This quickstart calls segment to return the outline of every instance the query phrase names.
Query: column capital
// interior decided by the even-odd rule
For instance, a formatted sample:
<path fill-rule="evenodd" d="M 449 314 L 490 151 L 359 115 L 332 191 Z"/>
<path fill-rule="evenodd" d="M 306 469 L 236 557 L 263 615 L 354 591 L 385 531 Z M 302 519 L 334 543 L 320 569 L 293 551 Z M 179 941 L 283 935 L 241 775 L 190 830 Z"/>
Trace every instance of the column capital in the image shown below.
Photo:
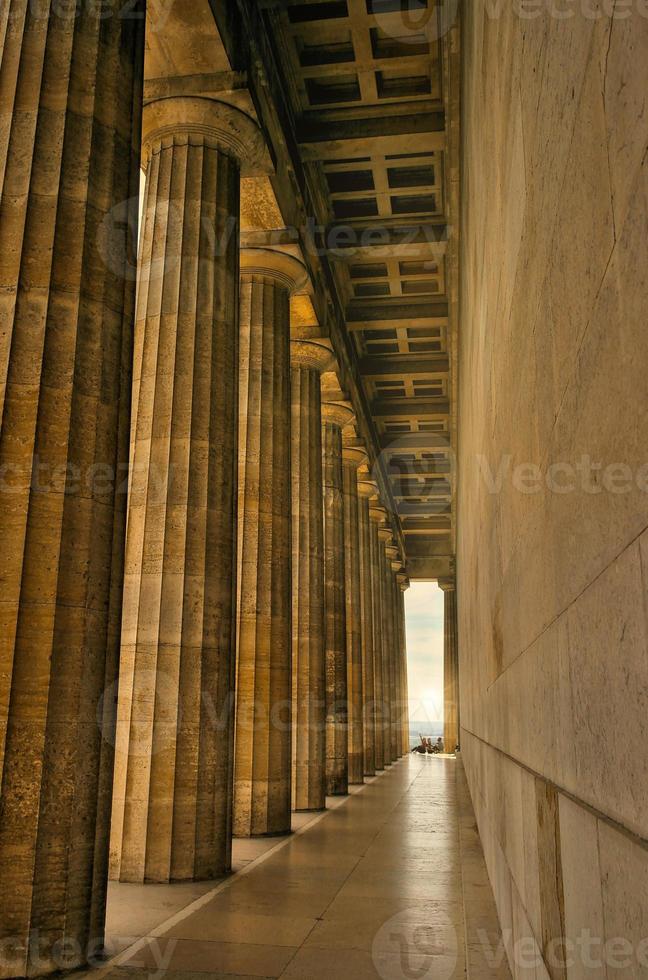
<path fill-rule="evenodd" d="M 142 138 L 145 165 L 157 146 L 172 145 L 176 142 L 196 140 L 221 151 L 238 162 L 243 176 L 255 176 L 272 173 L 273 169 L 267 147 L 260 127 L 250 116 L 233 106 L 210 98 L 181 96 L 157 100 L 144 106 Z"/>
<path fill-rule="evenodd" d="M 322 344 L 311 341 L 299 340 L 290 340 L 290 349 L 291 366 L 313 370 L 322 373 L 330 369 L 334 356 L 331 350 Z"/>
<path fill-rule="evenodd" d="M 358 493 L 361 498 L 368 500 L 376 496 L 378 489 L 375 482 L 364 479 L 358 479 Z"/>
<path fill-rule="evenodd" d="M 399 558 L 400 553 L 398 547 L 393 544 L 386 545 L 385 551 L 387 555 L 391 560 L 395 560 Z"/>
<path fill-rule="evenodd" d="M 355 420 L 355 414 L 351 406 L 342 402 L 326 401 L 322 403 L 322 421 L 338 425 L 342 428 Z"/>
<path fill-rule="evenodd" d="M 456 582 L 454 578 L 439 578 L 437 581 L 438 587 L 444 591 L 455 591 L 456 587 Z"/>
<path fill-rule="evenodd" d="M 291 293 L 303 286 L 307 279 L 307 271 L 302 262 L 291 254 L 277 249 L 263 248 L 243 248 L 240 254 L 240 271 L 242 277 L 252 277 L 257 276 L 273 280 L 279 285 L 284 287 Z"/>
<path fill-rule="evenodd" d="M 379 539 L 386 545 L 386 548 L 389 547 L 389 542 L 393 541 L 393 536 L 391 528 L 388 526 L 379 527 L 378 532 Z"/>
<path fill-rule="evenodd" d="M 402 571 L 396 574 L 396 577 L 401 591 L 406 592 L 410 587 L 410 581 L 408 576 L 406 572 Z"/>
<path fill-rule="evenodd" d="M 354 466 L 356 469 L 368 461 L 368 453 L 364 448 L 357 446 L 343 446 L 342 455 L 344 462 Z"/>
<path fill-rule="evenodd" d="M 386 517 L 386 509 L 377 503 L 374 504 L 370 504 L 369 515 L 372 521 L 377 524 L 384 524 Z"/>

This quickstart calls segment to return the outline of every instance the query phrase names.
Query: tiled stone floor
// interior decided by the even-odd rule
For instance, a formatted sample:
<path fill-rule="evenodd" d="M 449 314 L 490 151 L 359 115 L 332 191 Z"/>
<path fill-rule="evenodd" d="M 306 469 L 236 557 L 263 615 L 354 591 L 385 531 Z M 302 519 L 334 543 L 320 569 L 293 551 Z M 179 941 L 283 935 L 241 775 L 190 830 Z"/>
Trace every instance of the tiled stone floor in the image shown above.
<path fill-rule="evenodd" d="M 449 980 L 467 976 L 476 980 L 511 977 L 502 952 L 494 904 L 462 768 L 454 758 L 413 755 L 402 760 L 346 797 L 328 801 L 333 808 L 317 815 L 296 814 L 291 837 L 235 842 L 235 874 L 219 883 L 165 886 L 111 885 L 107 933 L 116 958 L 87 976 L 115 980 L 138 980 L 145 974 L 163 980 L 264 977 L 306 980 L 341 978 L 352 980 Z"/>

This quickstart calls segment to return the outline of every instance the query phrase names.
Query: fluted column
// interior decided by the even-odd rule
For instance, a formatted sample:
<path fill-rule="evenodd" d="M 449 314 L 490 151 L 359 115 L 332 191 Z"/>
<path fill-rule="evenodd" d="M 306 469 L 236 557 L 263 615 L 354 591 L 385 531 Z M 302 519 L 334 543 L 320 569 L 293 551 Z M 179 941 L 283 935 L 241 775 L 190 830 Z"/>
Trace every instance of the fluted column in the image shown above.
<path fill-rule="evenodd" d="M 385 643 L 383 624 L 382 593 L 382 560 L 383 546 L 379 536 L 379 528 L 384 516 L 384 510 L 372 505 L 369 509 L 370 525 L 370 548 L 373 622 L 374 672 L 374 701 L 373 705 L 375 744 L 375 767 L 377 771 L 383 770 L 385 765 L 385 717 L 383 693 L 383 650 Z"/>
<path fill-rule="evenodd" d="M 321 388 L 320 374 L 331 365 L 332 355 L 329 349 L 317 343 L 296 340 L 291 342 L 292 446 L 292 700 L 293 714 L 292 737 L 292 807 L 297 810 L 315 810 L 325 807 L 326 779 L 326 670 L 324 632 L 324 569 Z"/>
<path fill-rule="evenodd" d="M 359 480 L 358 485 L 359 543 L 361 596 L 360 609 L 362 656 L 362 700 L 363 722 L 364 776 L 374 776 L 376 769 L 374 681 L 374 650 L 371 549 L 371 536 L 372 532 L 369 514 L 369 498 L 375 494 L 375 485 L 371 482 Z"/>
<path fill-rule="evenodd" d="M 362 448 L 355 446 L 343 446 L 344 537 L 346 622 L 347 677 L 348 727 L 348 779 L 350 784 L 362 784 L 364 780 L 363 684 L 363 659 L 361 625 L 361 600 L 359 515 L 358 510 L 358 467 L 366 462 L 367 454 Z"/>
<path fill-rule="evenodd" d="M 400 592 L 397 581 L 397 575 L 403 566 L 399 557 L 390 561 L 391 574 L 389 579 L 390 589 L 390 601 L 392 632 L 392 656 L 393 688 L 394 693 L 392 701 L 392 748 L 395 760 L 402 756 L 401 744 L 402 722 L 403 709 L 401 683 L 401 656 L 402 652 L 399 608 Z"/>
<path fill-rule="evenodd" d="M 211 878 L 230 869 L 231 833 L 236 512 L 234 460 L 237 441 L 238 357 L 238 229 L 240 162 L 261 154 L 261 135 L 251 119 L 234 108 L 208 99 L 174 98 L 146 105 L 143 132 L 147 173 L 137 317 L 132 458 L 120 672 L 116 770 L 110 872 L 122 882 L 163 882 Z"/>
<path fill-rule="evenodd" d="M 459 742 L 459 694 L 457 626 L 456 588 L 454 579 L 440 579 L 438 585 L 444 592 L 444 744 L 446 752 L 453 753 Z"/>
<path fill-rule="evenodd" d="M 402 717 L 401 736 L 402 754 L 408 753 L 410 740 L 409 729 L 408 669 L 407 664 L 407 647 L 406 632 L 405 599 L 404 594 L 410 586 L 409 578 L 404 571 L 397 574 L 397 580 L 399 591 L 399 600 L 398 605 L 400 625 L 401 659 L 401 691 L 403 708 Z"/>
<path fill-rule="evenodd" d="M 0 548 L 0 950 L 0 976 L 27 976 L 82 965 L 101 943 L 104 927 L 114 732 L 114 687 L 117 670 L 126 497 L 122 490 L 127 471 L 143 58 L 143 4 L 136 3 L 128 19 L 119 17 L 121 2 L 77 6 L 4 0 L 0 17 Z"/>
<path fill-rule="evenodd" d="M 396 742 L 396 733 L 398 705 L 398 695 L 396 685 L 396 639 L 394 599 L 394 587 L 395 583 L 393 568 L 395 557 L 398 553 L 398 549 L 394 547 L 390 540 L 385 545 L 385 629 L 388 644 L 386 656 L 386 667 L 389 680 L 386 696 L 389 706 L 389 722 L 387 730 L 387 738 L 389 742 L 389 753 L 392 763 L 399 758 Z"/>
<path fill-rule="evenodd" d="M 326 775 L 327 795 L 342 795 L 348 792 L 348 717 L 347 682 L 344 513 L 342 449 L 342 427 L 353 419 L 353 412 L 343 404 L 327 403 L 322 405 L 323 431 L 323 489 L 324 511 L 325 577 L 326 712 Z"/>
<path fill-rule="evenodd" d="M 241 254 L 239 485 L 239 553 L 237 690 L 234 797 L 234 832 L 238 837 L 290 832 L 291 792 L 291 675 L 292 643 L 291 614 L 291 426 L 289 298 L 292 290 L 306 279 L 303 264 L 286 253 L 265 249 L 244 249 Z"/>
<path fill-rule="evenodd" d="M 380 666 L 382 678 L 379 725 L 381 729 L 383 748 L 383 758 L 385 767 L 391 765 L 392 759 L 390 730 L 391 724 L 391 691 L 390 658 L 391 643 L 389 617 L 387 583 L 387 572 L 388 560 L 385 550 L 391 540 L 391 531 L 382 524 L 378 529 L 379 616 L 378 624 L 381 637 L 381 649 Z"/>

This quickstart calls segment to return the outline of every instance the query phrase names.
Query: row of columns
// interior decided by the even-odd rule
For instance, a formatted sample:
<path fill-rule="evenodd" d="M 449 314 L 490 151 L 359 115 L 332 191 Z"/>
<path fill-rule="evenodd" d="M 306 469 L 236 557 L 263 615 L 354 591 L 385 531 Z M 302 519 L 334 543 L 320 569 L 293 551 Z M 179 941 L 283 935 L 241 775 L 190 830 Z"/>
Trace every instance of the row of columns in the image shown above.
<path fill-rule="evenodd" d="M 108 871 L 124 882 L 210 879 L 231 868 L 231 836 L 286 833 L 294 809 L 321 809 L 327 793 L 343 793 L 406 752 L 406 695 L 402 598 L 405 582 L 374 487 L 357 476 L 367 453 L 345 441 L 353 412 L 343 404 L 321 405 L 320 373 L 332 365 L 327 346 L 291 340 L 289 294 L 305 285 L 305 268 L 296 256 L 268 249 L 239 249 L 240 178 L 262 172 L 267 154 L 256 123 L 239 109 L 205 98 L 174 98 L 147 105 L 142 124 L 147 176 L 135 311 L 135 247 L 123 229 L 137 227 L 143 48 L 143 2 L 125 19 L 116 0 L 49 12 L 24 0 L 12 0 L 0 19 L 0 398 L 0 534 L 4 556 L 0 584 L 0 976 L 33 976 L 84 964 L 102 943 Z"/>

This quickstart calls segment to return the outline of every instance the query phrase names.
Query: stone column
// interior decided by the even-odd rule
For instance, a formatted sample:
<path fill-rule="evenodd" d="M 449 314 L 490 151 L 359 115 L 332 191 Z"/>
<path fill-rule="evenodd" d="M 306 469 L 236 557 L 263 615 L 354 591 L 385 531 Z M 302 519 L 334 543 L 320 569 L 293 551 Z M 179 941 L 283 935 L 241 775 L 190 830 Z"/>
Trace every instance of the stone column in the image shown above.
<path fill-rule="evenodd" d="M 375 484 L 361 479 L 358 483 L 359 543 L 361 595 L 360 611 L 362 656 L 362 700 L 363 720 L 364 776 L 374 776 L 376 769 L 374 683 L 374 650 L 371 549 L 371 537 L 372 531 L 369 515 L 369 498 L 375 494 Z"/>
<path fill-rule="evenodd" d="M 383 685 L 382 708 L 383 747 L 385 766 L 390 765 L 394 760 L 392 739 L 393 655 L 393 631 L 391 619 L 390 590 L 390 578 L 391 574 L 390 561 L 386 549 L 390 547 L 392 536 L 391 530 L 383 525 L 379 529 L 380 553 L 380 594 L 381 626 L 383 638 L 382 651 L 382 671 Z"/>
<path fill-rule="evenodd" d="M 408 674 L 406 629 L 405 602 L 404 594 L 410 586 L 409 578 L 404 571 L 397 574 L 397 580 L 399 591 L 399 598 L 398 605 L 400 624 L 401 650 L 401 688 L 403 709 L 402 716 L 402 728 L 401 732 L 402 744 L 402 753 L 406 755 L 409 751 L 410 736 L 409 730 Z"/>
<path fill-rule="evenodd" d="M 388 548 L 386 584 L 387 588 L 387 608 L 389 623 L 389 633 L 390 641 L 389 664 L 391 682 L 390 693 L 390 740 L 392 761 L 396 761 L 399 757 L 397 731 L 400 721 L 398 712 L 399 708 L 397 668 L 397 653 L 398 649 L 396 623 L 395 595 L 394 597 L 395 584 L 393 552 L 397 553 L 397 548 Z"/>
<path fill-rule="evenodd" d="M 391 589 L 391 558 L 389 552 L 391 548 L 391 531 L 389 531 L 389 538 L 385 539 L 382 531 L 383 539 L 383 600 L 382 604 L 384 621 L 383 625 L 386 642 L 383 649 L 384 663 L 383 667 L 385 712 L 385 754 L 386 762 L 392 764 L 395 760 L 393 733 L 394 712 L 394 640 L 392 594 Z"/>
<path fill-rule="evenodd" d="M 444 592 L 444 743 L 446 752 L 453 753 L 459 742 L 459 702 L 457 624 L 456 589 L 454 579 L 440 579 L 438 585 Z"/>
<path fill-rule="evenodd" d="M 234 833 L 238 836 L 277 834 L 290 832 L 291 794 L 291 662 L 292 639 L 291 616 L 291 426 L 289 293 L 305 281 L 306 271 L 301 262 L 284 252 L 258 248 L 241 251 L 239 486 L 239 547 L 237 691 L 234 798 Z"/>
<path fill-rule="evenodd" d="M 253 120 L 234 108 L 208 99 L 172 98 L 146 105 L 143 136 L 147 173 L 137 316 L 132 457 L 120 671 L 117 748 L 110 872 L 122 882 L 154 882 L 209 879 L 230 869 L 231 835 L 236 512 L 234 460 L 237 441 L 238 357 L 238 225 L 231 235 L 229 225 L 238 220 L 241 159 L 261 156 L 261 135 Z"/>
<path fill-rule="evenodd" d="M 362 784 L 364 780 L 363 686 L 363 659 L 361 625 L 360 545 L 358 503 L 358 467 L 367 461 L 367 452 L 358 446 L 344 446 L 343 451 L 344 534 L 346 621 L 347 680 L 348 724 L 348 778 L 350 784 Z"/>
<path fill-rule="evenodd" d="M 384 713 L 383 690 L 383 655 L 384 639 L 382 597 L 382 556 L 383 546 L 379 538 L 379 529 L 384 517 L 384 510 L 373 505 L 373 500 L 369 509 L 370 525 L 370 546 L 372 590 L 373 624 L 374 680 L 374 701 L 373 706 L 375 741 L 375 767 L 377 771 L 383 771 L 385 764 Z"/>
<path fill-rule="evenodd" d="M 27 976 L 80 966 L 101 946 L 104 928 L 114 733 L 114 697 L 119 645 L 128 454 L 143 64 L 144 4 L 136 1 L 127 20 L 119 16 L 122 2 L 55 6 L 4 0 L 0 23 L 0 505 L 0 923 L 0 976 Z"/>
<path fill-rule="evenodd" d="M 291 342 L 292 448 L 292 700 L 293 715 L 292 736 L 292 805 L 294 810 L 315 810 L 324 808 L 326 787 L 326 668 L 324 634 L 324 568 L 321 389 L 320 374 L 330 367 L 333 358 L 330 349 L 316 343 L 296 340 Z"/>
<path fill-rule="evenodd" d="M 331 402 L 322 405 L 323 431 L 323 488 L 324 510 L 325 579 L 326 711 L 326 782 L 328 795 L 345 795 L 348 790 L 348 718 L 347 683 L 344 512 L 342 450 L 342 427 L 353 420 L 353 411 L 343 404 Z"/>
<path fill-rule="evenodd" d="M 396 577 L 403 566 L 399 557 L 391 561 L 391 575 L 390 579 L 391 599 L 391 613 L 393 637 L 393 644 L 392 653 L 394 680 L 394 690 L 392 718 L 392 748 L 395 759 L 400 759 L 403 753 L 402 746 L 403 711 L 403 696 L 401 686 L 402 679 L 401 670 L 402 647 L 399 603 L 401 596 Z"/>

